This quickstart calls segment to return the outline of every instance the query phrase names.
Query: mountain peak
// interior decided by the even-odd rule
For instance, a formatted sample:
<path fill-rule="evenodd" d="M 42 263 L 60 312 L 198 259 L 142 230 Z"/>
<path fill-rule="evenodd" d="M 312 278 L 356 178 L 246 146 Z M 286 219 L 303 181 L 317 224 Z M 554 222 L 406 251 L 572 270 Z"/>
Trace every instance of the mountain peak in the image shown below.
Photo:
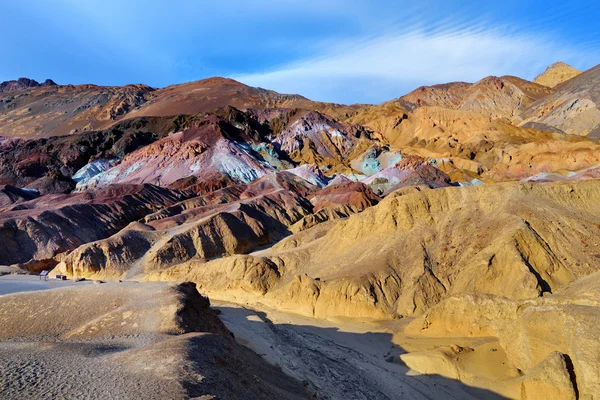
<path fill-rule="evenodd" d="M 56 84 L 53 80 L 47 79 L 41 84 L 35 80 L 23 77 L 16 80 L 5 81 L 0 84 L 0 93 L 38 87 L 43 86 L 55 86 Z"/>
<path fill-rule="evenodd" d="M 548 67 L 543 73 L 537 76 L 534 80 L 534 82 L 552 88 L 559 85 L 568 80 L 580 74 L 580 71 L 567 64 L 563 62 L 556 62 Z"/>

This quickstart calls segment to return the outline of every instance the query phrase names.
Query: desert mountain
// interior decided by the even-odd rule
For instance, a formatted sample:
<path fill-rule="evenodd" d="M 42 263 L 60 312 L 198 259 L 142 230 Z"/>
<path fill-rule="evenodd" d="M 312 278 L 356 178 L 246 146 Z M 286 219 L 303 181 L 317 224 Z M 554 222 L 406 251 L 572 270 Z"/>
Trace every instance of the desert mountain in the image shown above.
<path fill-rule="evenodd" d="M 535 123 L 559 129 L 570 134 L 584 136 L 598 128 L 600 124 L 600 110 L 598 105 L 600 101 L 600 66 L 596 66 L 564 83 L 556 88 L 555 92 L 531 105 L 521 116 L 525 123 Z"/>
<path fill-rule="evenodd" d="M 442 189 L 402 189 L 392 193 L 377 205 L 343 219 L 324 222 L 288 237 L 266 250 L 209 261 L 194 261 L 155 272 L 153 278 L 170 279 L 176 276 L 202 283 L 204 291 L 222 297 L 230 290 L 237 297 L 252 299 L 319 317 L 418 315 L 446 297 L 456 293 L 479 293 L 518 299 L 534 298 L 557 290 L 572 281 L 595 271 L 598 246 L 587 238 L 597 235 L 599 214 L 592 199 L 597 196 L 598 186 L 594 180 L 575 183 L 530 184 L 513 183 Z M 77 268 L 80 276 L 99 276 L 96 262 L 88 257 L 89 251 L 82 249 L 64 263 L 60 270 L 68 272 Z M 559 236 L 544 222 L 549 214 L 560 231 Z"/>
<path fill-rule="evenodd" d="M 535 83 L 552 88 L 553 88 L 573 78 L 582 72 L 563 62 L 557 62 L 548 67 L 544 72 L 537 76 L 534 80 Z"/>
<path fill-rule="evenodd" d="M 19 78 L 18 80 L 6 81 L 0 83 L 0 93 L 12 91 L 16 91 L 31 88 L 49 86 L 56 86 L 56 83 L 50 79 L 45 80 L 42 84 L 34 80 L 26 78 Z"/>
<path fill-rule="evenodd" d="M 385 330 L 412 342 L 398 355 L 378 355 L 418 372 L 446 376 L 480 388 L 490 385 L 509 398 L 551 398 L 552 390 L 566 399 L 594 399 L 598 392 L 597 332 L 592 326 L 596 318 L 600 244 L 594 239 L 600 235 L 600 145 L 596 140 L 600 127 L 600 66 L 553 86 L 548 82 L 571 70 L 560 64 L 552 66 L 536 83 L 509 76 L 423 87 L 381 105 L 336 105 L 251 87 L 229 79 L 215 78 L 157 89 L 142 85 L 116 87 L 52 85 L 23 80 L 6 84 L 0 94 L 0 241 L 0 264 L 35 273 L 47 268 L 72 278 L 143 281 L 128 288 L 132 300 L 110 284 L 94 312 L 63 324 L 51 322 L 52 337 L 37 337 L 38 324 L 31 322 L 32 342 L 46 340 L 68 348 L 71 339 L 96 340 L 95 331 L 110 330 L 127 349 L 110 356 L 119 368 L 134 365 L 137 357 L 152 363 L 166 345 L 179 367 L 193 359 L 193 352 L 207 350 L 203 363 L 216 371 L 207 381 L 173 382 L 171 397 L 236 394 L 211 384 L 231 375 L 231 362 L 219 360 L 218 353 L 238 358 L 247 366 L 243 374 L 258 364 L 235 343 L 191 285 L 169 286 L 146 281 L 189 281 L 213 298 L 321 319 L 385 321 Z M 283 386 L 267 384 L 263 366 L 249 390 L 259 394 L 241 398 L 273 398 L 299 395 L 297 382 L 281 380 Z M 13 326 L 10 308 L 25 308 L 22 298 L 41 305 L 41 296 L 0 296 L 0 315 Z M 96 290 L 75 289 L 48 296 L 49 306 L 69 298 L 85 308 Z M 466 368 L 469 358 L 498 361 L 501 370 Z M 186 378 L 210 373 L 196 364 L 184 370 Z M 151 298 L 143 288 L 147 283 L 158 291 L 147 309 L 138 304 Z M 149 333 L 162 341 L 128 342 Z M 174 332 L 211 337 L 209 344 Z M 17 334 L 0 329 L 0 336 L 13 340 Z M 141 314 L 130 324 L 125 317 L 129 311 Z M 264 318 L 263 323 L 273 335 L 278 328 Z M 489 346 L 485 353 L 464 343 Z M 445 340 L 444 347 L 429 339 L 436 335 Z M 581 342 L 568 331 L 576 325 Z M 113 302 L 120 311 L 111 318 Z"/>
<path fill-rule="evenodd" d="M 107 129 L 119 121 L 137 117 L 159 117 L 197 114 L 228 106 L 232 106 L 244 110 L 284 107 L 318 110 L 337 115 L 342 115 L 354 108 L 340 105 L 314 102 L 298 95 L 285 95 L 272 91 L 248 86 L 230 79 L 220 78 L 210 78 L 204 80 L 157 89 L 144 85 L 129 85 L 120 87 L 89 85 L 53 85 L 50 80 L 41 85 L 34 81 L 26 79 L 4 83 L 5 89 L 0 91 L 0 136 L 43 137 L 80 133 L 86 131 Z"/>
<path fill-rule="evenodd" d="M 60 253 L 86 243 L 100 239 L 118 231 L 148 214 L 173 204 L 189 196 L 189 193 L 150 186 L 123 185 L 110 187 L 100 190 L 81 193 L 48 195 L 29 200 L 25 198 L 2 209 L 0 213 L 0 237 L 5 245 L 0 250 L 0 256 L 4 264 L 25 263 L 34 259 L 40 261 L 47 260 Z"/>
<path fill-rule="evenodd" d="M 325 103 L 318 103 L 299 95 L 280 94 L 274 91 L 260 88 L 251 87 L 231 79 L 215 77 L 194 82 L 170 86 L 156 91 L 148 103 L 131 113 L 128 117 L 145 116 L 169 116 L 179 114 L 195 114 L 210 111 L 219 108 L 230 106 L 243 110 L 252 109 L 279 108 L 286 108 L 290 109 L 299 108 L 314 110 L 321 110 L 331 113 L 340 113 L 351 108 L 347 106 Z"/>
<path fill-rule="evenodd" d="M 154 89 L 144 85 L 131 85 L 120 87 L 104 87 L 93 85 L 83 85 L 77 86 L 69 85 L 53 86 L 28 87 L 18 90 L 0 93 L 0 136 L 11 137 L 47 137 L 78 133 L 84 131 L 103 129 L 115 123 L 119 118 L 148 100 L 150 94 Z"/>
<path fill-rule="evenodd" d="M 436 106 L 450 109 L 475 112 L 491 118 L 512 118 L 519 114 L 525 107 L 551 93 L 551 90 L 538 84 L 511 76 L 496 77 L 491 76 L 473 84 L 459 82 L 420 88 L 398 99 L 402 104 L 414 108 L 426 106 Z"/>

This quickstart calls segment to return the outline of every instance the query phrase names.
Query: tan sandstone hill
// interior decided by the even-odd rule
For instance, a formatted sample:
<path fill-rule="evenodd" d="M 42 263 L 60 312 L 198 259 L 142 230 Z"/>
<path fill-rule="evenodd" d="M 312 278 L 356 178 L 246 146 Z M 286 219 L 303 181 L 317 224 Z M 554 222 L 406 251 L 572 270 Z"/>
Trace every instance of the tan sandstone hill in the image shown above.
<path fill-rule="evenodd" d="M 597 358 L 600 347 L 600 335 L 596 326 L 600 320 L 600 274 L 596 272 L 561 288 L 554 294 L 531 300 L 510 300 L 500 296 L 458 295 L 442 302 L 408 325 L 407 330 L 410 334 L 437 337 L 494 336 L 498 338 L 509 359 L 525 374 L 520 380 L 522 399 L 542 399 L 544 395 L 559 399 L 595 399 L 600 393 L 600 365 Z"/>
<path fill-rule="evenodd" d="M 578 70 L 563 62 L 558 62 L 549 66 L 544 72 L 539 75 L 534 79 L 534 83 L 552 88 L 557 86 L 582 73 Z"/>
<path fill-rule="evenodd" d="M 437 166 L 452 177 L 456 181 L 468 181 L 476 177 L 485 180 L 500 181 L 522 179 L 542 172 L 561 171 L 577 171 L 600 164 L 600 148 L 595 141 L 571 136 L 561 132 L 516 126 L 506 119 L 492 119 L 475 112 L 428 106 L 423 106 L 412 112 L 406 112 L 401 118 L 395 117 L 393 112 L 387 113 L 376 112 L 372 110 L 360 116 L 366 120 L 370 114 L 375 118 L 368 126 L 374 129 L 381 129 L 378 133 L 383 143 L 389 143 L 390 149 L 399 151 L 405 154 L 415 154 L 436 160 Z"/>
<path fill-rule="evenodd" d="M 555 291 L 572 281 L 596 270 L 600 244 L 592 239 L 599 233 L 600 213 L 596 200 L 600 194 L 600 185 L 593 181 L 527 184 L 512 183 L 447 189 L 405 188 L 391 194 L 376 206 L 342 220 L 336 219 L 302 230 L 267 249 L 247 255 L 235 255 L 208 261 L 192 261 L 158 270 L 146 277 L 150 279 L 191 279 L 210 293 L 227 298 L 253 299 L 282 308 L 320 317 L 342 316 L 385 317 L 420 314 L 446 297 L 460 293 L 491 294 L 517 300 L 532 298 Z M 68 265 L 76 266 L 79 275 L 99 273 L 96 258 L 88 256 L 84 247 L 73 252 Z M 128 255 L 131 247 L 121 245 L 122 251 Z M 60 270 L 73 274 L 75 270 L 68 267 Z"/>

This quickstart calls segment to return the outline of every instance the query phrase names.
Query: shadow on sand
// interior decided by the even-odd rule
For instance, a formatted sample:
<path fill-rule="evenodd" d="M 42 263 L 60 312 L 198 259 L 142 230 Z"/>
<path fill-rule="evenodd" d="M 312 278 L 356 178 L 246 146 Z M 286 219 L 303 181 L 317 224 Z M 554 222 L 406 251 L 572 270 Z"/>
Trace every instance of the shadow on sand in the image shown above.
<path fill-rule="evenodd" d="M 412 373 L 400 360 L 399 355 L 407 352 L 392 342 L 392 335 L 388 333 L 371 332 L 361 333 L 344 332 L 335 327 L 322 327 L 310 325 L 310 320 L 306 319 L 307 323 L 273 323 L 264 312 L 233 306 L 216 305 L 226 326 L 235 334 L 238 341 L 255 351 L 267 361 L 279 367 L 285 372 L 301 381 L 316 398 L 325 399 L 441 399 L 483 399 L 498 400 L 507 398 L 491 391 L 469 386 L 461 382 L 438 375 L 420 375 Z"/>

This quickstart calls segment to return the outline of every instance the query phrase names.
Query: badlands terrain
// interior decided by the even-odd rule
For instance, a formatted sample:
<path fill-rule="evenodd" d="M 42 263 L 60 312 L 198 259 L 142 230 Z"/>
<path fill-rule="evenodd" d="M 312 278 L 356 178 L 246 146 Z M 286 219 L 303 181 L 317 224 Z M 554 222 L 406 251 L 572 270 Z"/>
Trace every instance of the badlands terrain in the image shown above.
<path fill-rule="evenodd" d="M 167 87 L 70 85 L 21 79 L 0 84 L 0 370 L 0 397 L 8 399 L 40 398 L 359 399 L 600 399 L 600 80 L 600 66 L 582 72 L 557 62 L 531 82 L 514 76 L 488 77 L 474 83 L 454 82 L 425 87 L 379 105 L 326 104 L 250 86 L 223 77 Z M 50 271 L 50 281 L 39 281 L 41 271 Z"/>

